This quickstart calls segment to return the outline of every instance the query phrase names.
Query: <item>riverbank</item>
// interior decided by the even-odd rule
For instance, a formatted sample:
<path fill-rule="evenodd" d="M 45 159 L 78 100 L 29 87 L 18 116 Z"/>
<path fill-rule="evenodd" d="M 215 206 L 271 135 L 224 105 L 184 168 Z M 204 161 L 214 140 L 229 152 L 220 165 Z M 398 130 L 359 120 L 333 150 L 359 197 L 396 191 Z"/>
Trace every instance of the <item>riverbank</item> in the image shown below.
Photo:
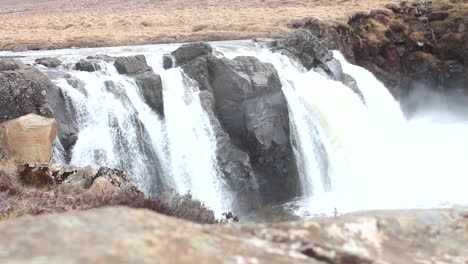
<path fill-rule="evenodd" d="M 303 1 L 293 0 L 239 0 L 235 1 L 219 0 L 203 1 L 199 0 L 189 1 L 178 0 L 160 1 L 136 0 L 132 1 L 112 0 L 99 1 L 95 0 L 75 1 L 44 0 L 40 1 L 24 0 L 11 0 L 0 4 L 0 43 L 0 50 L 10 50 L 18 46 L 26 45 L 28 49 L 54 49 L 76 47 L 94 47 L 201 41 L 229 40 L 277 36 L 289 30 L 287 25 L 291 20 L 312 17 L 324 20 L 344 20 L 349 15 L 357 11 L 365 11 L 381 7 L 390 2 L 399 2 L 395 0 L 326 0 Z"/>

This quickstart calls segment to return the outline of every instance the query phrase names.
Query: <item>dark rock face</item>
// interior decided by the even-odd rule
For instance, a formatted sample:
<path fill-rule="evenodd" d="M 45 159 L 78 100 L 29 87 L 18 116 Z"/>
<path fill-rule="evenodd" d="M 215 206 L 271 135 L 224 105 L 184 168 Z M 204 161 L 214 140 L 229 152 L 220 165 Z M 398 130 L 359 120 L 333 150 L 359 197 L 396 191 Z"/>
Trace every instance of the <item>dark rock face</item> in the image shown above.
<path fill-rule="evenodd" d="M 65 97 L 61 89 L 55 85 L 51 85 L 48 89 L 47 94 L 47 101 L 51 107 L 55 119 L 58 125 L 58 137 L 65 153 L 66 158 L 71 157 L 71 151 L 77 140 L 78 139 L 79 129 L 76 117 L 76 111 L 72 105 L 68 105 L 66 101 Z"/>
<path fill-rule="evenodd" d="M 332 73 L 331 72 L 327 64 L 333 57 L 332 53 L 328 49 L 326 43 L 320 39 L 310 31 L 306 30 L 298 30 L 286 34 L 284 37 L 277 41 L 276 46 L 273 50 L 298 59 L 306 69 L 310 70 L 311 68 L 320 67 L 328 73 Z"/>
<path fill-rule="evenodd" d="M 208 44 L 203 42 L 200 42 L 196 43 L 191 43 L 182 45 L 182 46 L 170 54 L 175 58 L 175 59 L 177 66 L 178 66 L 182 65 L 195 58 L 200 56 L 212 54 L 212 47 Z"/>
<path fill-rule="evenodd" d="M 55 68 L 61 65 L 62 62 L 59 59 L 55 58 L 41 58 L 34 61 L 38 64 L 39 64 L 43 65 L 49 68 Z"/>
<path fill-rule="evenodd" d="M 286 100 L 282 92 L 279 77 L 273 65 L 261 62 L 253 57 L 238 57 L 232 60 L 218 58 L 212 55 L 212 49 L 207 47 L 207 44 L 195 43 L 195 44 L 181 46 L 182 51 L 176 50 L 171 54 L 176 58 L 177 66 L 181 66 L 189 77 L 198 82 L 200 86 L 202 103 L 209 114 L 218 136 L 219 148 L 219 155 L 218 159 L 225 175 L 237 189 L 237 193 L 242 193 L 246 190 L 255 189 L 257 185 L 265 201 L 273 199 L 282 200 L 295 196 L 297 188 L 297 170 L 289 136 L 289 115 Z M 180 65 L 181 58 L 185 63 Z M 253 178 L 252 169 L 256 178 Z M 199 54 L 196 58 L 194 54 Z"/>
<path fill-rule="evenodd" d="M 201 103 L 209 118 L 213 128 L 218 144 L 218 156 L 217 158 L 221 169 L 226 178 L 228 185 L 237 195 L 236 204 L 239 208 L 231 208 L 238 213 L 242 213 L 258 207 L 260 202 L 257 192 L 259 187 L 251 165 L 250 158 L 248 154 L 237 146 L 233 144 L 228 134 L 223 128 L 216 115 L 214 112 L 215 102 L 213 95 L 209 90 L 202 90 L 199 95 Z"/>
<path fill-rule="evenodd" d="M 147 65 L 146 57 L 142 55 L 136 55 L 138 56 L 123 57 L 119 57 L 115 59 L 114 65 L 117 69 L 120 74 L 124 74 L 130 77 L 134 78 L 136 83 L 140 89 L 140 93 L 142 96 L 146 104 L 154 111 L 163 117 L 164 112 L 162 88 L 162 84 L 161 77 L 157 74 L 153 72 L 151 67 Z"/>
<path fill-rule="evenodd" d="M 133 74 L 150 70 L 152 69 L 147 65 L 147 62 L 145 56 L 141 55 L 136 55 L 138 56 L 120 57 L 119 57 L 115 60 L 114 65 L 117 69 L 117 71 L 121 74 Z"/>
<path fill-rule="evenodd" d="M 132 76 L 135 80 L 140 89 L 140 93 L 141 93 L 145 101 L 151 109 L 157 113 L 162 116 L 164 113 L 163 99 L 162 88 L 162 84 L 161 77 L 152 71 L 148 71 L 143 73 Z"/>
<path fill-rule="evenodd" d="M 101 68 L 99 64 L 99 60 L 93 59 L 82 59 L 76 63 L 75 66 L 76 70 L 81 71 L 92 72 L 101 70 Z"/>
<path fill-rule="evenodd" d="M 2 106 L 0 110 L 0 122 L 7 121 L 30 113 L 34 113 L 46 117 L 52 117 L 53 114 L 46 97 L 48 89 L 53 85 L 47 77 L 34 68 L 28 67 L 20 70 L 20 63 L 15 63 L 9 60 L 5 61 L 0 59 L 0 65 L 4 70 L 0 71 L 0 105 Z"/>

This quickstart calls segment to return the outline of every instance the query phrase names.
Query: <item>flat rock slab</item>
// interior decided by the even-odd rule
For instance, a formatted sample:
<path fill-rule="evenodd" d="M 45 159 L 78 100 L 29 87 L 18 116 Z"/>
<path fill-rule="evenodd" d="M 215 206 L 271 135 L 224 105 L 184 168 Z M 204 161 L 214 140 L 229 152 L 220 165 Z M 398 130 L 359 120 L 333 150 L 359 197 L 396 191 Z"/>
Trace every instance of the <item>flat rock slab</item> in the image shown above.
<path fill-rule="evenodd" d="M 360 213 L 337 218 L 270 225 L 224 226 L 200 225 L 147 211 L 118 207 L 86 211 L 77 211 L 68 213 L 38 216 L 29 216 L 0 222 L 0 263 L 466 263 L 468 257 L 468 216 L 464 210 L 400 211 Z"/>

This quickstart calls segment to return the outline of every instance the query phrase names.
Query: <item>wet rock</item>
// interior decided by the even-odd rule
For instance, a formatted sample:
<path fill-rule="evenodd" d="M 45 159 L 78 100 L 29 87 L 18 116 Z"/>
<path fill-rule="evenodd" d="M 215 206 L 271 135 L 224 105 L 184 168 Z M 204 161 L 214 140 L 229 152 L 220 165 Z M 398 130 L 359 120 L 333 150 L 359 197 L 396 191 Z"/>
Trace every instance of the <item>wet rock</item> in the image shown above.
<path fill-rule="evenodd" d="M 174 67 L 174 66 L 173 63 L 174 65 L 173 58 L 171 56 L 171 55 L 166 54 L 164 55 L 163 56 L 163 68 L 166 70 Z"/>
<path fill-rule="evenodd" d="M 40 58 L 35 60 L 36 63 L 39 64 L 43 65 L 49 68 L 55 68 L 61 65 L 62 62 L 59 59 L 55 58 L 45 57 L 47 58 Z"/>
<path fill-rule="evenodd" d="M 197 57 L 205 55 L 209 55 L 213 53 L 212 47 L 208 44 L 204 42 L 196 42 L 198 43 L 193 43 L 185 44 L 180 47 L 176 50 L 171 53 L 171 54 L 174 58 L 177 65 L 178 66 L 182 65 L 191 60 Z"/>
<path fill-rule="evenodd" d="M 307 69 L 318 67 L 322 68 L 328 73 L 329 71 L 326 62 L 332 59 L 333 55 L 328 49 L 327 44 L 309 31 L 305 30 L 298 30 L 288 33 L 282 38 L 277 41 L 277 46 L 272 51 L 280 52 L 291 57 L 298 59 L 303 65 Z"/>
<path fill-rule="evenodd" d="M 210 90 L 204 90 L 199 93 L 201 104 L 209 118 L 214 131 L 217 143 L 217 157 L 221 170 L 225 176 L 228 183 L 227 185 L 236 196 L 235 204 L 232 205 L 232 210 L 238 213 L 245 213 L 253 209 L 259 208 L 260 200 L 258 196 L 258 183 L 253 171 L 249 155 L 234 144 L 229 136 L 224 130 L 214 112 L 215 108 L 215 99 Z"/>
<path fill-rule="evenodd" d="M 65 152 L 66 159 L 69 159 L 71 156 L 71 151 L 73 147 L 78 139 L 79 129 L 77 120 L 77 116 L 76 109 L 71 105 L 67 104 L 65 96 L 60 88 L 52 84 L 48 89 L 47 94 L 47 101 L 53 111 L 53 115 L 58 125 L 58 138 Z"/>
<path fill-rule="evenodd" d="M 50 160 L 57 132 L 57 126 L 54 119 L 46 118 L 33 114 L 29 114 L 0 124 L 0 144 L 16 159 L 21 162 L 35 162 L 46 163 Z"/>
<path fill-rule="evenodd" d="M 138 56 L 120 57 L 116 58 L 114 65 L 117 69 L 117 71 L 121 74 L 131 74 L 140 73 L 151 70 L 147 63 L 145 56 L 141 55 L 136 55 Z"/>
<path fill-rule="evenodd" d="M 276 197 L 281 199 L 294 194 L 297 184 L 296 168 L 289 137 L 289 115 L 286 101 L 281 89 L 281 83 L 275 68 L 270 64 L 261 62 L 253 57 L 238 57 L 232 60 L 207 57 L 209 68 L 211 84 L 216 104 L 215 111 L 222 125 L 233 141 L 240 145 L 242 149 L 246 149 L 250 157 L 255 172 L 259 177 L 260 187 L 264 196 L 269 198 Z M 281 190 L 276 188 L 281 185 Z"/>
<path fill-rule="evenodd" d="M 85 59 L 94 60 L 102 60 L 106 62 L 114 62 L 116 58 L 105 54 L 98 54 L 93 56 L 89 56 Z"/>
<path fill-rule="evenodd" d="M 163 97 L 162 90 L 162 84 L 161 77 L 157 74 L 152 71 L 149 71 L 135 75 L 132 75 L 136 82 L 136 83 L 140 89 L 140 92 L 144 100 L 149 107 L 154 111 L 160 115 L 164 115 Z"/>
<path fill-rule="evenodd" d="M 261 62 L 253 57 L 238 57 L 232 60 L 217 58 L 211 54 L 211 48 L 207 48 L 204 43 L 196 43 L 191 45 L 183 46 L 171 54 L 182 59 L 185 64 L 180 64 L 180 59 L 176 60 L 178 64 L 190 78 L 198 82 L 201 91 L 200 96 L 203 105 L 209 114 L 220 144 L 221 153 L 218 159 L 225 175 L 235 188 L 235 193 L 247 193 L 256 190 L 258 185 L 266 201 L 273 198 L 284 199 L 295 195 L 297 183 L 296 167 L 289 138 L 289 117 L 286 100 L 282 92 L 279 77 L 273 65 Z M 253 182 L 253 174 L 258 176 L 258 183 Z M 242 194 L 241 199 L 249 196 Z"/>
<path fill-rule="evenodd" d="M 464 263 L 468 254 L 467 243 L 468 219 L 466 209 L 368 212 L 312 221 L 301 221 L 279 224 L 251 225 L 222 225 L 218 226 L 202 225 L 162 215 L 145 210 L 139 210 L 122 207 L 114 207 L 85 211 L 23 217 L 0 222 L 0 244 L 9 246 L 4 247 L 0 259 L 1 263 L 33 262 L 39 259 L 44 259 L 69 263 L 90 263 L 98 259 L 104 263 L 154 263 L 155 258 L 160 263 L 191 263 L 195 260 L 201 263 L 237 263 L 241 262 L 270 263 L 310 263 L 314 264 L 371 263 Z M 93 241 L 92 248 L 82 241 Z M 55 247 L 49 245 L 61 245 Z"/>
<path fill-rule="evenodd" d="M 198 82 L 200 90 L 206 90 L 213 91 L 213 89 L 210 82 L 209 67 L 207 63 L 207 57 L 213 57 L 211 56 L 202 56 L 193 59 L 182 65 L 181 66 L 184 71 L 185 75 L 186 74 L 193 79 Z"/>
<path fill-rule="evenodd" d="M 93 72 L 101 70 L 100 61 L 101 60 L 91 59 L 82 59 L 75 64 L 75 69 L 79 71 Z"/>
<path fill-rule="evenodd" d="M 343 74 L 343 84 L 351 89 L 361 100 L 361 101 L 365 103 L 364 97 L 357 84 L 356 80 L 351 76 L 347 74 Z"/>

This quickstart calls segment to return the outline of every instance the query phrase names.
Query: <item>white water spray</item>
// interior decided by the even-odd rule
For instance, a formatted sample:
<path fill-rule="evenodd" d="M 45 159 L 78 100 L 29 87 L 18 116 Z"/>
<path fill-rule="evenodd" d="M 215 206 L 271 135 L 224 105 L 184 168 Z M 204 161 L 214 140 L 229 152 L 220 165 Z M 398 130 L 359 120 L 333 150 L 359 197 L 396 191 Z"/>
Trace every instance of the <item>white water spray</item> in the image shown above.
<path fill-rule="evenodd" d="M 218 214 L 229 210 L 230 200 L 229 193 L 225 187 L 221 171 L 218 166 L 217 159 L 217 146 L 216 138 L 208 117 L 200 103 L 198 84 L 186 76 L 180 68 L 177 68 L 168 70 L 162 74 L 163 80 L 163 90 L 165 109 L 166 129 L 172 176 L 178 191 L 182 193 L 190 192 L 195 197 L 203 201 Z"/>

